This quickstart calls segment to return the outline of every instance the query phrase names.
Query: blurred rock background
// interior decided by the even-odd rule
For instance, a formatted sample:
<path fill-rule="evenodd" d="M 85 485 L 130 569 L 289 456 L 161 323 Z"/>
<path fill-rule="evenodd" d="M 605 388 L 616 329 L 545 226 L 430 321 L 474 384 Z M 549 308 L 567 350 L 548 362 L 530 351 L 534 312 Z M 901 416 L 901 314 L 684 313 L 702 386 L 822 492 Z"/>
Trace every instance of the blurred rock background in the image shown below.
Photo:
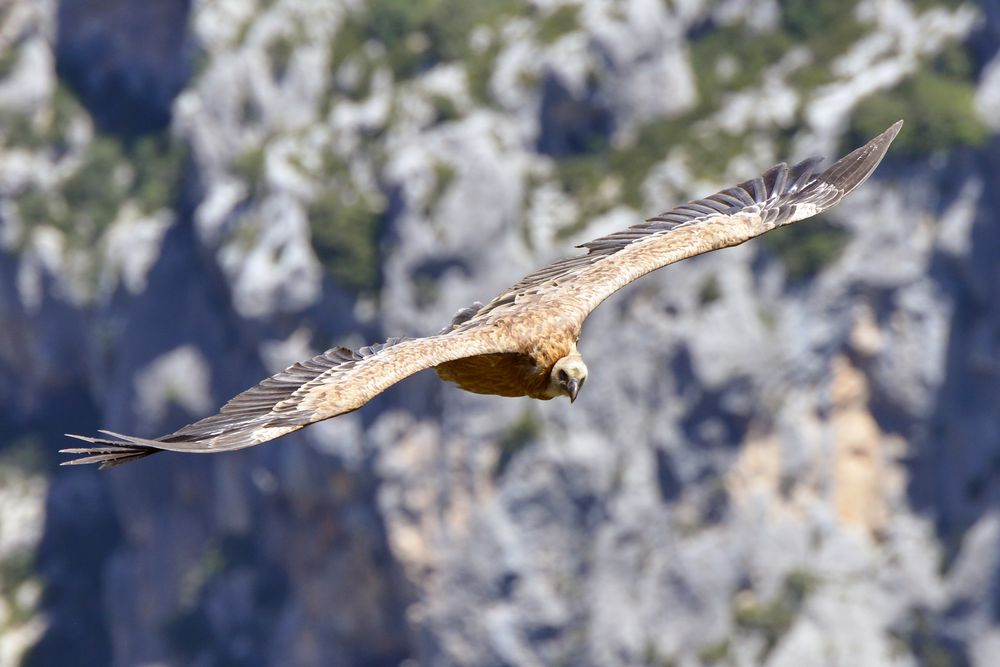
<path fill-rule="evenodd" d="M 2 0 L 0 21 L 0 665 L 403 665 L 898 666 L 995 666 L 1000 652 L 1000 115 L 1000 3 L 921 0 L 368 0 Z M 899 119 L 907 123 L 876 176 L 828 216 L 660 271 L 618 294 L 590 318 L 581 342 L 593 376 L 577 405 L 467 395 L 425 373 L 396 386 L 364 409 L 264 447 L 212 457 L 165 455 L 108 472 L 56 468 L 63 433 L 109 429 L 154 437 L 200 417 L 267 374 L 331 346 L 434 333 L 458 309 L 499 290 L 578 243 L 750 176 L 780 160 L 842 154 Z"/>

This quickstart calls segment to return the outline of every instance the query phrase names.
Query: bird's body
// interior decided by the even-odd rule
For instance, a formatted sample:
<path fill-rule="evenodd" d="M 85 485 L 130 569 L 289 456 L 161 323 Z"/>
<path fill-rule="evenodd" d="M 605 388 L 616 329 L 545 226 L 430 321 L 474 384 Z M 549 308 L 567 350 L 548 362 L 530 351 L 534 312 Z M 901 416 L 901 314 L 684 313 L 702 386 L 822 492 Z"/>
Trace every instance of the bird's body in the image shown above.
<path fill-rule="evenodd" d="M 338 347 L 284 370 L 233 398 L 216 414 L 155 440 L 106 433 L 115 439 L 72 436 L 94 445 L 62 451 L 83 456 L 67 463 L 99 463 L 103 467 L 117 465 L 164 450 L 203 453 L 233 450 L 263 443 L 318 421 L 356 410 L 391 385 L 420 370 L 434 368 L 441 378 L 473 393 L 546 400 L 562 395 L 574 400 L 587 378 L 587 369 L 576 347 L 587 315 L 618 289 L 654 270 L 682 259 L 720 248 L 737 245 L 777 227 L 808 218 L 838 203 L 872 173 L 901 127 L 901 121 L 819 174 L 814 171 L 820 159 L 813 158 L 791 167 L 781 163 L 756 178 L 653 217 L 627 229 L 583 244 L 586 254 L 560 260 L 524 278 L 484 306 L 478 303 L 459 312 L 451 325 L 437 335 L 408 340 L 394 339 L 355 351 Z"/>
<path fill-rule="evenodd" d="M 513 308 L 495 307 L 483 323 L 472 320 L 454 327 L 454 331 L 484 327 L 495 329 L 498 336 L 512 342 L 511 351 L 484 354 L 461 358 L 434 366 L 439 378 L 453 383 L 469 392 L 510 397 L 526 396 L 547 401 L 555 396 L 549 389 L 549 381 L 552 368 L 561 359 L 577 352 L 576 343 L 580 334 L 580 327 L 570 318 L 549 319 L 546 308 L 520 308 L 516 293 L 510 303 Z"/>
<path fill-rule="evenodd" d="M 540 344 L 531 345 L 520 352 L 483 354 L 440 364 L 434 368 L 440 378 L 453 383 L 465 390 L 473 393 L 513 397 L 525 396 L 542 400 L 548 400 L 559 395 L 550 391 L 549 384 L 552 369 L 559 360 L 576 353 L 575 338 L 567 334 L 547 339 Z"/>

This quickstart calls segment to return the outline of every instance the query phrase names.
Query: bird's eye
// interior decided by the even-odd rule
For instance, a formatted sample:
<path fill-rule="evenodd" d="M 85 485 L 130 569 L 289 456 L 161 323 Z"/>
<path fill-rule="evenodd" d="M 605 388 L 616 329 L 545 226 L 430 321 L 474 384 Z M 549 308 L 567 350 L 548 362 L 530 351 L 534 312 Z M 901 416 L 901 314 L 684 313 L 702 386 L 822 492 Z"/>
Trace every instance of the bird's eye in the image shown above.
<path fill-rule="evenodd" d="M 566 371 L 564 370 L 560 370 L 558 374 L 558 379 L 563 382 L 567 381 L 568 379 L 568 375 Z"/>

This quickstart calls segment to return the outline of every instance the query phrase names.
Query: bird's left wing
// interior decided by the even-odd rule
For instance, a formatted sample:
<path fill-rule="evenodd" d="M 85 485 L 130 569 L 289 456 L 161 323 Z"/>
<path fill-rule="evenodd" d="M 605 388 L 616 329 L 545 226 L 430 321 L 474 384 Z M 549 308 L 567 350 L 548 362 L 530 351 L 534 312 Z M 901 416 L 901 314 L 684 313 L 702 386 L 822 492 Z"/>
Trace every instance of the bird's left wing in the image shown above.
<path fill-rule="evenodd" d="M 457 329 L 473 329 L 483 323 L 531 310 L 542 319 L 573 318 L 577 330 L 591 311 L 617 290 L 651 271 L 692 256 L 739 244 L 773 229 L 811 217 L 833 206 L 867 179 L 879 164 L 903 123 L 899 121 L 884 132 L 838 161 L 821 173 L 816 169 L 822 158 L 812 158 L 790 167 L 783 163 L 775 166 L 760 176 L 702 199 L 672 209 L 626 229 L 580 245 L 588 253 L 560 260 L 529 275 L 491 301 Z"/>
<path fill-rule="evenodd" d="M 157 439 L 146 439 L 103 431 L 107 438 L 70 435 L 92 446 L 60 450 L 80 457 L 63 463 L 71 465 L 97 463 L 103 468 L 126 463 L 163 450 L 183 452 L 208 453 L 239 449 L 259 444 L 292 432 L 310 424 L 358 409 L 378 394 L 409 375 L 445 362 L 480 354 L 508 351 L 501 333 L 484 327 L 473 331 L 457 332 L 417 339 L 394 339 L 356 351 L 341 347 L 332 349 L 308 361 L 297 363 L 231 399 L 218 413 Z"/>

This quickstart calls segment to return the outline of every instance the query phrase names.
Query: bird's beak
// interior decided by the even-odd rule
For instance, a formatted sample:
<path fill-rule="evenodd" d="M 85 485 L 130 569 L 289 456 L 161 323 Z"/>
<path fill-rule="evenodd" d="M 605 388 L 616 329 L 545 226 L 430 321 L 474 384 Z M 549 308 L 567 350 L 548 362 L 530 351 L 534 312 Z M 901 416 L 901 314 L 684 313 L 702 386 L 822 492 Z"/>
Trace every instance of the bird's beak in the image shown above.
<path fill-rule="evenodd" d="M 580 386 L 579 380 L 572 378 L 567 381 L 565 386 L 568 394 L 572 403 L 575 402 Z"/>

